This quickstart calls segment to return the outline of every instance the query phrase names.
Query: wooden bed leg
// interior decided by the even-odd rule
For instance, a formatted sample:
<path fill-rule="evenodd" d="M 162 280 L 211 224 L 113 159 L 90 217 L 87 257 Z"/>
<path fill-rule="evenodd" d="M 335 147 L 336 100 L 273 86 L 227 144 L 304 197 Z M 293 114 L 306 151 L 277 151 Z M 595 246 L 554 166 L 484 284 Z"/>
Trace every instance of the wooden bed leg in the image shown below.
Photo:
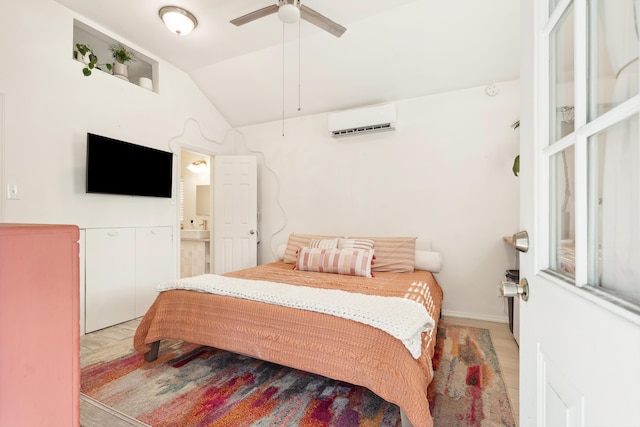
<path fill-rule="evenodd" d="M 145 353 L 144 358 L 145 362 L 151 362 L 157 359 L 159 351 L 160 341 L 156 341 L 151 344 L 151 348 L 149 352 Z"/>
<path fill-rule="evenodd" d="M 400 408 L 401 422 L 401 426 L 404 427 L 413 427 L 412 423 L 409 420 L 402 408 Z"/>

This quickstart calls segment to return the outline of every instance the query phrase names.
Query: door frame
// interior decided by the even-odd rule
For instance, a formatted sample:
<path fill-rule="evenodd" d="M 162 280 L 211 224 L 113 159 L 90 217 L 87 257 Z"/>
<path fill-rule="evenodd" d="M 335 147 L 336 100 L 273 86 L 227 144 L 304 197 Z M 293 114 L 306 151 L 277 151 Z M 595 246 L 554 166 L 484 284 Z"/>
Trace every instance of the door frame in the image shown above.
<path fill-rule="evenodd" d="M 210 195 L 210 203 L 213 203 L 214 198 L 213 173 L 213 159 L 217 154 L 213 150 L 209 150 L 199 146 L 186 143 L 178 142 L 176 152 L 177 160 L 177 164 L 175 169 L 177 177 L 174 181 L 176 182 L 176 199 L 175 203 L 176 207 L 175 213 L 176 213 L 175 228 L 178 232 L 175 240 L 177 241 L 176 248 L 176 277 L 180 279 L 181 273 L 181 257 L 180 214 L 180 187 L 181 163 L 183 150 L 207 156 L 210 167 L 210 174 L 209 178 L 211 194 Z M 214 252 L 211 245 L 215 242 L 211 238 L 214 229 L 210 228 L 210 250 L 209 258 L 210 266 L 213 266 L 214 257 Z M 211 219 L 214 210 L 210 210 L 209 224 L 213 225 Z"/>

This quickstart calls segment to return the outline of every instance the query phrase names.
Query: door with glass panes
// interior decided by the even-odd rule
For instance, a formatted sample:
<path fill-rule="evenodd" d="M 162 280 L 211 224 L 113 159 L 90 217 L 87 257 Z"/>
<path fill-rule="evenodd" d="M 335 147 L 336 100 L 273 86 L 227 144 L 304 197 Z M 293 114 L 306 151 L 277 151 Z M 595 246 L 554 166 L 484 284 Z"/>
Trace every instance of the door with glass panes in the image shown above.
<path fill-rule="evenodd" d="M 527 0 L 521 2 L 522 48 L 521 174 L 521 225 L 531 239 L 529 252 L 521 254 L 520 277 L 528 282 L 528 300 L 520 303 L 520 426 L 640 426 L 640 147 L 638 131 L 640 108 L 638 56 L 640 52 L 640 0 Z"/>

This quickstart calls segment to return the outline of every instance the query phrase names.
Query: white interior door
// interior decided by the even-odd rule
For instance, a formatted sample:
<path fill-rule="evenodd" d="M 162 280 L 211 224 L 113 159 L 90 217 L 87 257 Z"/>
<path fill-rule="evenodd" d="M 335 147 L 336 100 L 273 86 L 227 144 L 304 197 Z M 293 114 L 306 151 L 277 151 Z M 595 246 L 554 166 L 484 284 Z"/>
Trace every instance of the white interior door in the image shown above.
<path fill-rule="evenodd" d="M 258 242 L 257 221 L 257 162 L 255 156 L 215 156 L 213 164 L 213 250 L 212 256 L 213 273 L 220 274 L 257 265 L 257 246 Z"/>
<path fill-rule="evenodd" d="M 638 65 L 640 0 L 550 0 L 521 2 L 522 48 L 521 175 L 521 228 L 527 230 L 531 239 L 529 252 L 521 254 L 520 277 L 528 280 L 528 300 L 520 302 L 520 426 L 640 426 L 640 214 L 637 203 L 640 198 L 638 120 L 640 106 Z"/>

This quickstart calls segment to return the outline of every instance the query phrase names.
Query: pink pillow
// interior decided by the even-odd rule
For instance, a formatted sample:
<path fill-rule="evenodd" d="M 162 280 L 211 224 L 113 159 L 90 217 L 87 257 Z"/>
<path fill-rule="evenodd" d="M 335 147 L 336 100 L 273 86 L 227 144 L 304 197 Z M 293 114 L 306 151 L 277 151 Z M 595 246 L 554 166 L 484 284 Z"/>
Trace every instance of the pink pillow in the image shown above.
<path fill-rule="evenodd" d="M 302 271 L 321 272 L 365 277 L 372 278 L 371 269 L 373 255 L 373 251 L 369 250 L 355 249 L 326 249 L 303 247 L 298 250 L 296 265 L 296 269 Z"/>
<path fill-rule="evenodd" d="M 329 236 L 315 235 L 303 234 L 291 233 L 288 240 L 283 260 L 285 263 L 292 264 L 296 264 L 297 254 L 298 250 L 302 247 L 311 247 L 311 240 L 314 239 L 336 239 L 342 236 Z"/>

